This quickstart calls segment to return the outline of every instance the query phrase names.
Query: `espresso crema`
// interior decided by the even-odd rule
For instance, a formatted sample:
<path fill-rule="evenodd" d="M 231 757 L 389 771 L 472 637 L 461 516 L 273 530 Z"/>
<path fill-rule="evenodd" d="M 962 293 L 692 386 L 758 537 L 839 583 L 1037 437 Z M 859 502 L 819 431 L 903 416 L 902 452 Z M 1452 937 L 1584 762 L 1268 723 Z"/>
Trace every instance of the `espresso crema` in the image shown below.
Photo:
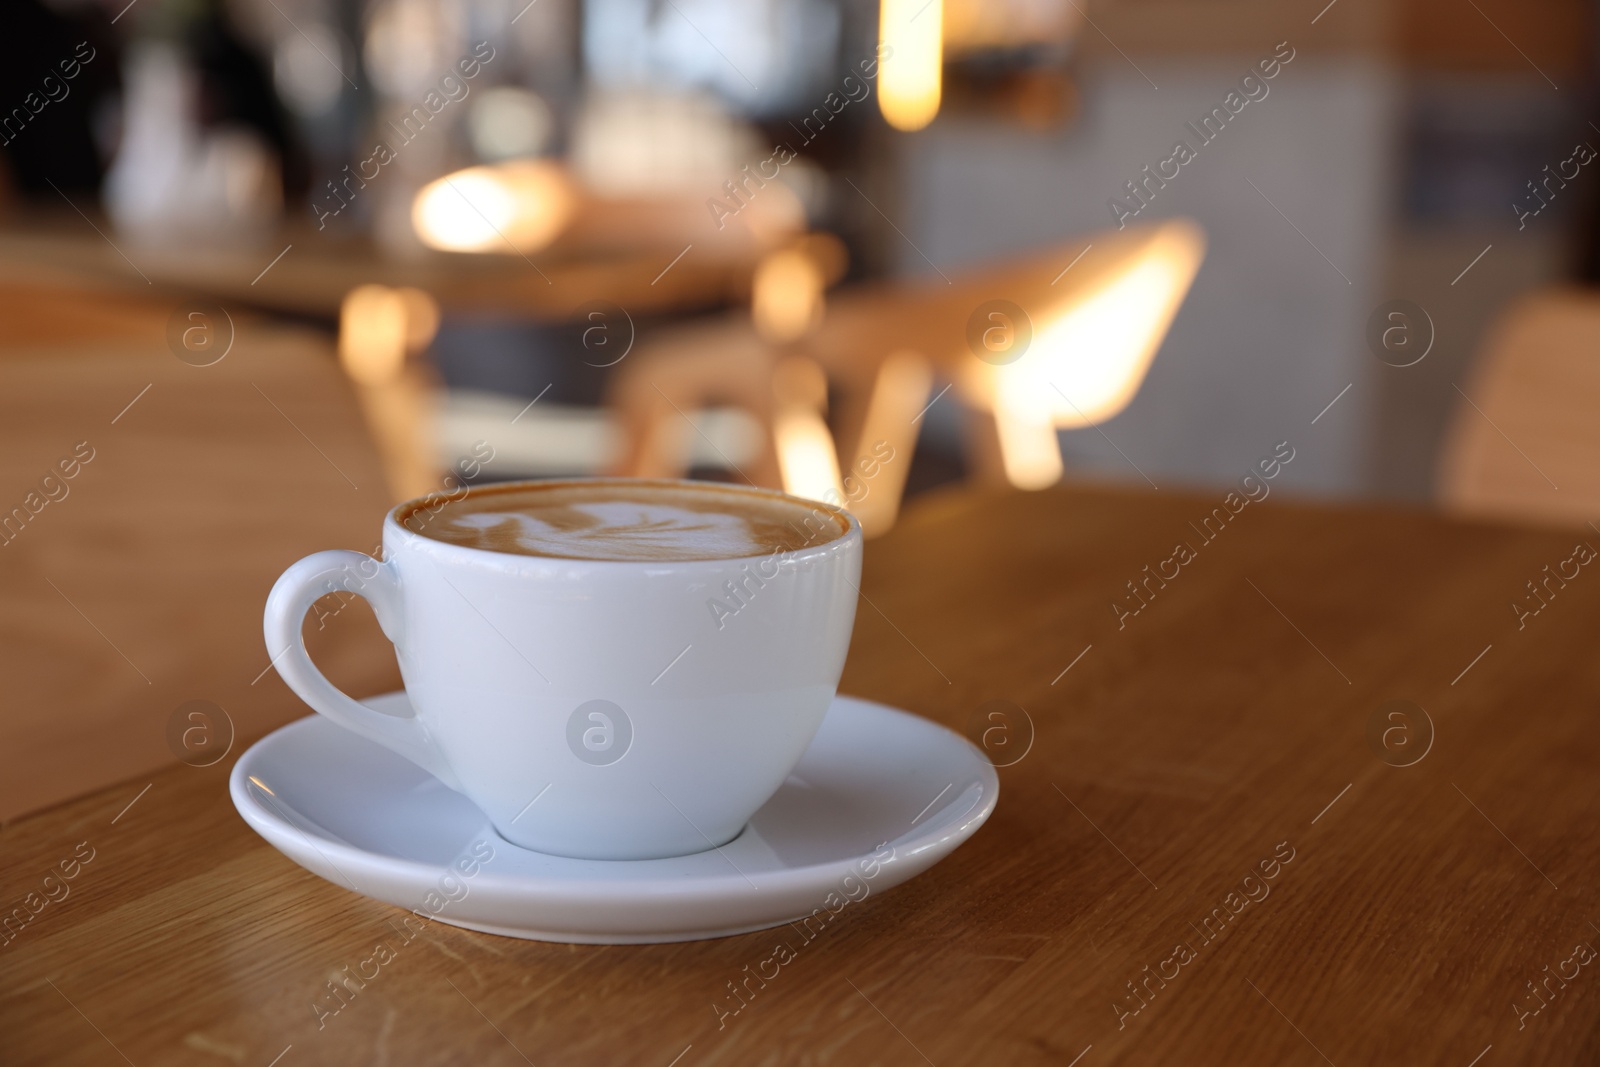
<path fill-rule="evenodd" d="M 677 561 L 739 558 L 819 546 L 845 535 L 848 521 L 834 508 L 777 495 L 709 484 L 596 480 L 588 482 L 553 482 L 475 488 L 459 500 L 430 505 L 427 499 L 406 506 L 396 516 L 402 526 L 432 539 L 455 545 L 521 555 L 609 561 Z"/>

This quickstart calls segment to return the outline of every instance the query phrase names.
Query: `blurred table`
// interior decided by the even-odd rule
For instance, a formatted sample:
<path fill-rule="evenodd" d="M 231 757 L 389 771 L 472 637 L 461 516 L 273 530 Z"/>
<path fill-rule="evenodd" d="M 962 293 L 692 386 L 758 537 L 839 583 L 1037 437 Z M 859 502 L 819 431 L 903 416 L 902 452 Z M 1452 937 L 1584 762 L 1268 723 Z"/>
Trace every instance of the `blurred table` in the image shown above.
<path fill-rule="evenodd" d="M 848 909 L 721 1027 L 715 1005 L 792 930 L 652 947 L 586 947 L 517 941 L 432 924 L 319 1031 L 313 1001 L 341 968 L 367 957 L 402 912 L 345 892 L 290 863 L 253 835 L 230 808 L 223 763 L 142 776 L 9 826 L 0 838 L 0 899 L 21 903 L 74 848 L 93 849 L 63 900 L 48 902 L 0 956 L 0 1027 L 7 1063 L 271 1063 L 724 1064 L 778 1063 L 989 1064 L 1593 1064 L 1600 980 L 1592 952 L 1600 847 L 1596 845 L 1600 580 L 1583 569 L 1522 622 L 1508 606 L 1595 532 L 1528 532 L 1382 509 L 1251 503 L 1210 543 L 1195 529 L 1224 496 L 1075 489 L 1026 494 L 958 491 L 916 501 L 893 532 L 869 546 L 857 627 L 842 689 L 912 709 L 989 742 L 1003 780 L 999 810 L 973 840 L 921 878 Z M 1181 540 L 1196 554 L 1133 615 L 1127 582 L 1162 569 Z"/>
<path fill-rule="evenodd" d="M 412 260 L 387 255 L 363 238 L 333 239 L 310 228 L 288 230 L 249 246 L 210 247 L 190 240 L 159 248 L 139 246 L 113 232 L 114 245 L 79 216 L 61 214 L 48 224 L 0 230 L 0 264 L 27 264 L 73 272 L 142 292 L 195 297 L 286 314 L 333 318 L 345 294 L 362 283 L 417 287 L 431 294 L 446 313 L 496 313 L 543 321 L 564 321 L 588 300 L 609 300 L 640 316 L 712 308 L 746 296 L 757 250 L 704 241 L 666 245 L 642 237 L 630 247 L 585 248 L 558 245 L 534 254 L 455 254 L 422 250 Z M 112 233 L 103 219 L 96 225 Z"/>

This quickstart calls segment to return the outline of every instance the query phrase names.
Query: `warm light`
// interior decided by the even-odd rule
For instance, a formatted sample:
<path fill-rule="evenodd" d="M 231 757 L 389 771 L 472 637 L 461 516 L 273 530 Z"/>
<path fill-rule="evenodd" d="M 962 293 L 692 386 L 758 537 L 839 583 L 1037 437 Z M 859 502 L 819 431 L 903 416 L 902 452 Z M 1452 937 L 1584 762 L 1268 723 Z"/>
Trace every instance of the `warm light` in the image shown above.
<path fill-rule="evenodd" d="M 1059 480 L 1064 470 L 1055 427 L 1046 404 L 1030 404 L 1020 408 L 1000 407 L 994 412 L 1003 468 L 1008 481 L 1017 488 L 1025 490 L 1044 489 Z"/>
<path fill-rule="evenodd" d="M 339 356 L 342 365 L 352 379 L 368 386 L 392 381 L 402 371 L 408 351 L 419 350 L 427 345 L 436 331 L 439 319 L 437 304 L 426 292 L 411 288 L 393 289 L 380 285 L 370 284 L 357 287 L 346 296 L 341 307 L 339 333 Z"/>
<path fill-rule="evenodd" d="M 569 180 L 559 166 L 541 161 L 518 161 L 489 166 L 474 167 L 452 173 L 421 188 L 413 204 L 411 221 L 422 243 L 440 250 L 466 252 L 498 251 L 524 253 L 545 247 L 564 228 L 572 215 L 575 197 Z"/>
<path fill-rule="evenodd" d="M 879 105 L 885 120 L 896 129 L 909 132 L 924 128 L 937 114 L 941 99 L 943 0 L 882 0 L 880 10 L 880 52 Z"/>
<path fill-rule="evenodd" d="M 422 351 L 433 339 L 439 326 L 440 314 L 437 302 L 425 291 L 409 287 L 405 287 L 398 290 L 406 319 L 406 348 L 412 352 Z"/>
<path fill-rule="evenodd" d="M 348 292 L 341 306 L 338 346 L 341 365 L 358 387 L 357 396 L 373 440 L 377 443 L 393 499 L 397 501 L 420 495 L 438 482 L 432 415 L 433 383 L 426 372 L 414 364 L 407 367 L 407 355 L 428 345 L 437 329 L 440 310 L 432 297 L 422 290 L 369 284 Z"/>
<path fill-rule="evenodd" d="M 378 285 L 363 285 L 351 291 L 344 299 L 340 315 L 339 353 L 341 364 L 352 379 L 364 384 L 376 384 L 392 380 L 400 371 L 404 363 L 407 349 L 407 316 L 405 302 L 399 291 Z"/>
<path fill-rule="evenodd" d="M 773 419 L 774 446 L 785 490 L 796 495 L 842 505 L 845 499 L 840 479 L 836 449 L 830 432 L 822 416 L 827 404 L 827 378 L 820 365 L 808 358 L 792 356 L 778 362 L 773 371 L 773 396 L 776 412 Z"/>
<path fill-rule="evenodd" d="M 933 374 L 928 360 L 916 352 L 903 350 L 890 354 L 879 367 L 856 448 L 856 459 L 845 473 L 846 505 L 860 520 L 865 537 L 875 537 L 888 531 L 896 520 L 919 430 L 918 423 L 928 400 Z"/>
<path fill-rule="evenodd" d="M 1025 394 L 1042 396 L 1052 409 L 1058 426 L 1087 425 L 1103 421 L 1123 409 L 1136 393 L 1183 294 L 1193 269 L 1174 256 L 1148 257 L 1095 294 L 1045 322 L 1036 335 L 1032 349 L 1017 365 L 1015 374 L 1001 376 L 1002 395 L 1012 398 Z"/>
<path fill-rule="evenodd" d="M 842 505 L 845 500 L 839 476 L 835 446 L 826 424 L 814 410 L 798 407 L 782 409 L 775 417 L 774 434 L 776 451 L 785 491 L 795 495 Z"/>
<path fill-rule="evenodd" d="M 1202 234 L 1192 224 L 1176 222 L 1163 225 L 1104 280 L 1056 295 L 1030 300 L 1022 306 L 1033 324 L 1032 341 L 1014 363 L 994 365 L 975 358 L 962 361 L 959 384 L 966 399 L 995 415 L 1007 479 L 1020 488 L 1039 488 L 1059 478 L 1062 468 L 1053 429 L 1100 424 L 1122 411 L 1137 392 L 1204 255 Z"/>
<path fill-rule="evenodd" d="M 799 339 L 820 320 L 823 310 L 824 277 L 818 264 L 801 249 L 787 249 L 769 254 L 761 261 L 754 274 L 752 294 L 752 316 L 758 332 L 770 343 L 787 343 Z"/>
<path fill-rule="evenodd" d="M 1202 255 L 1202 240 L 1194 228 L 1175 224 L 1153 237 L 1128 265 L 1095 288 L 1063 295 L 1054 305 L 1040 301 L 1025 307 L 1032 319 L 1034 335 L 1027 351 L 1015 363 L 995 367 L 974 359 L 964 366 L 964 390 L 992 410 L 1029 411 L 1046 410 L 1057 427 L 1065 428 L 1095 424 L 1109 419 L 1126 407 L 1136 393 L 1185 294 Z"/>

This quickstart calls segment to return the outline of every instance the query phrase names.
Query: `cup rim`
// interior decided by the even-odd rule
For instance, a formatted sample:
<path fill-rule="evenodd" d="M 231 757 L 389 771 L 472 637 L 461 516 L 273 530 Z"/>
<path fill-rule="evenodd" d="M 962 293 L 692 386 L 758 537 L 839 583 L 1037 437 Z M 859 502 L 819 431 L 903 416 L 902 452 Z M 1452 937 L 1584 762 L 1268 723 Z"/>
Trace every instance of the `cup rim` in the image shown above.
<path fill-rule="evenodd" d="M 765 487 L 679 478 L 647 478 L 620 476 L 584 476 L 576 477 L 523 479 L 463 486 L 464 494 L 453 490 L 435 490 L 397 504 L 386 513 L 383 526 L 386 535 L 391 532 L 446 554 L 462 553 L 466 559 L 490 559 L 500 561 L 530 561 L 601 566 L 608 568 L 647 568 L 723 565 L 755 559 L 795 559 L 832 552 L 852 540 L 861 540 L 861 526 L 855 515 L 843 507 Z M 702 559 L 666 560 L 613 560 L 571 556 L 553 556 L 513 553 L 458 544 L 427 536 L 404 525 L 399 516 L 434 501 L 457 502 L 477 492 L 492 493 L 558 486 L 595 484 L 676 487 L 776 497 L 806 509 L 822 511 L 845 522 L 844 532 L 819 544 L 746 556 L 721 556 Z"/>

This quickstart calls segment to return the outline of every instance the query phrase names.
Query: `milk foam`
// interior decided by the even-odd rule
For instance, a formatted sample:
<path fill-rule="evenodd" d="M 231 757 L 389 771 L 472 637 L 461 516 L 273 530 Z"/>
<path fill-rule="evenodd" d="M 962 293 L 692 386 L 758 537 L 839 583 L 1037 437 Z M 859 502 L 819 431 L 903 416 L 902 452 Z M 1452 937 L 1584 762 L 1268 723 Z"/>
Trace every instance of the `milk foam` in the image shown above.
<path fill-rule="evenodd" d="M 680 559 L 738 557 L 758 554 L 767 547 L 758 542 L 751 524 L 742 516 L 691 511 L 669 505 L 616 501 L 571 505 L 567 507 L 593 521 L 576 527 L 550 522 L 548 517 L 526 512 L 482 512 L 460 516 L 453 525 L 486 532 L 494 530 L 494 540 L 513 539 L 522 551 L 529 554 L 615 560 L 643 558 Z"/>
<path fill-rule="evenodd" d="M 431 517 L 417 511 L 402 519 L 405 525 L 431 538 L 464 546 L 517 554 L 596 560 L 692 560 L 748 557 L 825 543 L 841 535 L 845 529 L 828 509 L 769 495 L 721 488 L 596 482 L 501 490 L 478 490 Z"/>

